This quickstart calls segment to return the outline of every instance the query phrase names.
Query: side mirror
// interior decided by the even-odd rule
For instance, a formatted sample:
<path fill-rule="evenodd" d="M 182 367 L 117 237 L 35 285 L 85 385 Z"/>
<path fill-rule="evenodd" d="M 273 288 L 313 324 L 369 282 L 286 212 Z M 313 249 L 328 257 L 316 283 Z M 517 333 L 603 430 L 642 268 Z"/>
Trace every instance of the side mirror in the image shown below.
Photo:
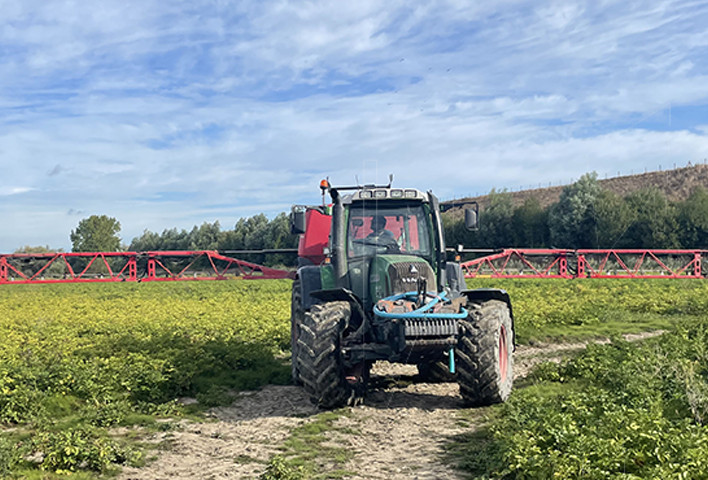
<path fill-rule="evenodd" d="M 469 208 L 465 209 L 465 226 L 467 230 L 473 231 L 478 229 L 478 220 L 479 208 L 477 203 L 475 203 Z"/>
<path fill-rule="evenodd" d="M 306 231 L 306 212 L 303 210 L 295 210 L 291 212 L 290 219 L 290 234 L 304 234 Z"/>

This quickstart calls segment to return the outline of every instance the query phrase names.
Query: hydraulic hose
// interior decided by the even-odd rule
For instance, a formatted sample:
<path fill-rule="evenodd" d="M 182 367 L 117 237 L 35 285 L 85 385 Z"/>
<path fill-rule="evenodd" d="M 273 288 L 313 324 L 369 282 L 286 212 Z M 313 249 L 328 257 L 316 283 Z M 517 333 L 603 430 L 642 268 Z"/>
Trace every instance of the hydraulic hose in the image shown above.
<path fill-rule="evenodd" d="M 411 318 L 414 319 L 462 319 L 467 318 L 468 312 L 462 307 L 460 313 L 425 313 L 434 307 L 439 302 L 448 300 L 446 294 L 443 292 L 439 294 L 430 293 L 436 297 L 427 304 L 411 312 L 395 313 L 385 312 L 379 309 L 377 305 L 374 306 L 374 314 L 382 318 L 393 319 Z M 383 299 L 389 301 L 406 300 L 413 301 L 417 298 L 418 292 L 413 291 L 391 296 Z"/>

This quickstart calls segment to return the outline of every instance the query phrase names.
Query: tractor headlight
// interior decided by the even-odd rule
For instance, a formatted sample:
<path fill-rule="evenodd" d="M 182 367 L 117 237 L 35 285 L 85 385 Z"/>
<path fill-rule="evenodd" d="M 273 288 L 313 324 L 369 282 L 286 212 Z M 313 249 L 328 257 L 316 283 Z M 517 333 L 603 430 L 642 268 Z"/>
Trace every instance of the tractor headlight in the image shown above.
<path fill-rule="evenodd" d="M 384 198 L 386 198 L 386 191 L 384 190 L 376 190 L 374 193 L 374 197 L 377 199 Z"/>
<path fill-rule="evenodd" d="M 414 190 L 406 190 L 405 193 L 405 197 L 408 198 L 416 198 L 417 196 L 417 192 Z"/>
<path fill-rule="evenodd" d="M 403 196 L 403 191 L 401 190 L 392 190 L 391 193 L 391 198 L 402 198 Z"/>

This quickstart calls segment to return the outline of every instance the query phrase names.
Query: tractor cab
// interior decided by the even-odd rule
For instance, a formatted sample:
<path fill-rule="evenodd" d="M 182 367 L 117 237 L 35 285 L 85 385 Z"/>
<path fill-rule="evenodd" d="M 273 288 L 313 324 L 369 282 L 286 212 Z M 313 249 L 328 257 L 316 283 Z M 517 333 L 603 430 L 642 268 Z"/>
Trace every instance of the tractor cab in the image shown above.
<path fill-rule="evenodd" d="M 367 185 L 356 188 L 356 192 L 341 194 L 354 187 L 328 188 L 334 204 L 319 206 L 295 206 L 291 223 L 293 232 L 302 234 L 299 243 L 299 267 L 314 266 L 321 273 L 319 288 L 343 288 L 351 291 L 367 308 L 388 295 L 415 290 L 419 279 L 425 279 L 427 291 L 438 291 L 451 286 L 460 291 L 464 281 L 461 271 L 445 261 L 445 246 L 437 198 L 430 192 L 424 192 L 414 189 L 394 189 L 390 185 L 382 186 Z"/>
<path fill-rule="evenodd" d="M 436 200 L 432 194 L 411 189 L 373 188 L 363 188 L 355 193 L 342 197 L 345 249 L 341 263 L 346 263 L 346 277 L 341 284 L 353 291 L 362 301 L 367 310 L 379 300 L 391 295 L 417 290 L 421 281 L 425 281 L 425 291 L 438 292 L 438 287 L 444 287 L 445 279 L 440 279 L 438 274 L 442 271 L 441 258 L 435 252 L 445 252 Z"/>

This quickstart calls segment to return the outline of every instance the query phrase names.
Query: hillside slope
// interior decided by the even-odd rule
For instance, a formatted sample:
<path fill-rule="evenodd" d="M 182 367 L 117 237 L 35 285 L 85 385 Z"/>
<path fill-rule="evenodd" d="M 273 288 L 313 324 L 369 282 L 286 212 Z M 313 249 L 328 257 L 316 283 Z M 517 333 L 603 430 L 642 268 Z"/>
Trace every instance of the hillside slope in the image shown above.
<path fill-rule="evenodd" d="M 698 185 L 708 189 L 708 165 L 703 164 L 686 167 L 665 171 L 658 171 L 598 180 L 603 189 L 609 190 L 621 196 L 625 196 L 633 191 L 653 186 L 658 188 L 672 201 L 684 200 Z M 515 206 L 521 205 L 528 199 L 533 197 L 537 198 L 543 208 L 557 202 L 564 186 L 551 187 L 525 190 L 514 192 L 509 192 L 513 199 Z M 478 202 L 483 209 L 487 203 L 490 195 L 483 195 L 478 197 L 472 197 L 440 202 L 446 205 L 451 204 L 463 204 L 473 201 Z"/>

